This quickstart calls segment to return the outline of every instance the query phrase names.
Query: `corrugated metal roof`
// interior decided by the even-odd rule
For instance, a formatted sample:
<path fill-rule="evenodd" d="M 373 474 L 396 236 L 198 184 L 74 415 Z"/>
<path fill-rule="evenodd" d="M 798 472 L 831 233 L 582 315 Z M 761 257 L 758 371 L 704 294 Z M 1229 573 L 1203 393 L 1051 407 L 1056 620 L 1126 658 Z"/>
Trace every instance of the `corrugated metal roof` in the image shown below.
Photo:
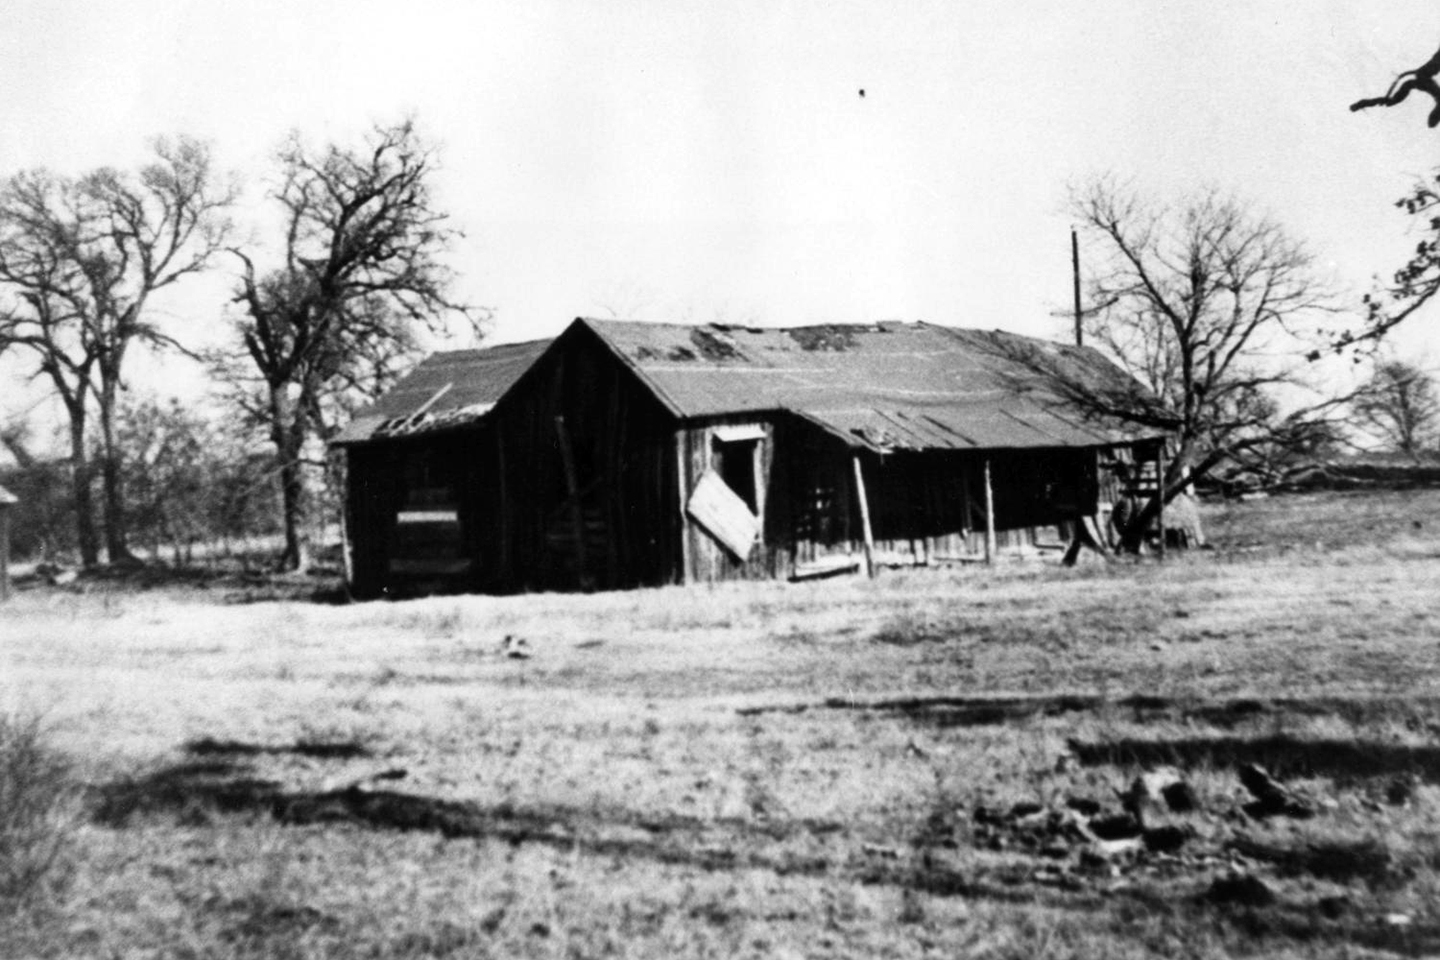
<path fill-rule="evenodd" d="M 373 405 L 359 413 L 331 442 L 342 445 L 370 440 L 424 433 L 479 421 L 550 344 L 550 339 L 480 349 L 438 352 L 429 356 Z"/>
<path fill-rule="evenodd" d="M 964 330 L 923 323 L 892 323 L 775 328 L 710 325 L 700 327 L 632 322 L 583 320 L 634 368 L 679 417 L 696 418 L 762 410 L 790 410 L 856 443 L 879 450 L 1097 446 L 1162 436 L 1165 432 L 1084 412 L 1054 387 L 1059 380 L 1095 390 L 1134 393 L 1135 383 L 1097 351 L 995 331 Z"/>
<path fill-rule="evenodd" d="M 856 445 L 878 450 L 985 449 L 1101 446 L 1163 436 L 1165 431 L 1088 413 L 1053 387 L 1061 381 L 1096 390 L 1134 394 L 1137 384 L 1097 351 L 996 331 L 967 330 L 924 323 L 890 323 L 771 328 L 580 319 L 575 324 L 589 329 L 641 378 L 677 418 L 692 419 L 751 412 L 791 411 Z M 374 406 L 358 415 L 333 442 L 343 444 L 429 431 L 480 420 L 553 341 L 536 341 L 484 349 L 438 353 L 427 359 Z"/>

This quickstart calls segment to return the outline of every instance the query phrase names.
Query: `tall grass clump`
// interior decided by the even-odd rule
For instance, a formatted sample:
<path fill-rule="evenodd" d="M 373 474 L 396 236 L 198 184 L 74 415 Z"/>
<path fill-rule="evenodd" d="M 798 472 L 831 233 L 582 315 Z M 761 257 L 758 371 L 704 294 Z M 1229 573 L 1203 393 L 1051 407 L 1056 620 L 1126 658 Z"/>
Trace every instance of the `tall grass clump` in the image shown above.
<path fill-rule="evenodd" d="M 80 823 L 80 794 L 70 761 L 48 744 L 46 728 L 38 716 L 24 717 L 0 713 L 0 918 L 51 901 L 62 892 L 72 872 L 74 839 Z"/>

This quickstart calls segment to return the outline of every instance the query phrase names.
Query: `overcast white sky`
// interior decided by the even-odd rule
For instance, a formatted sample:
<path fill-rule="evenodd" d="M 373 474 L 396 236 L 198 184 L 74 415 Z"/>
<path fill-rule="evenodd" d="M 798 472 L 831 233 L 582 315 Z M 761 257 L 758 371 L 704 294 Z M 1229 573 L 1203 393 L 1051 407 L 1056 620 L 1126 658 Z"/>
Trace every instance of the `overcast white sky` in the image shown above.
<path fill-rule="evenodd" d="M 258 179 L 278 141 L 293 128 L 321 142 L 412 112 L 443 151 L 440 200 L 468 237 L 455 252 L 466 298 L 495 307 L 494 341 L 550 336 L 579 314 L 775 324 L 901 318 L 1056 336 L 1064 330 L 1051 312 L 1069 307 L 1069 221 L 1062 209 L 1066 181 L 1112 170 L 1163 196 L 1207 181 L 1242 194 L 1305 239 L 1356 296 L 1402 261 L 1418 239 L 1392 202 L 1440 159 L 1440 132 L 1425 129 L 1428 98 L 1356 115 L 1344 108 L 1434 52 L 1440 25 L 1433 0 L 1213 0 L 1207 3 L 1047 0 L 756 2 L 387 2 L 156 0 L 8 0 L 0 36 L 0 175 L 38 165 L 69 171 L 139 162 L 151 134 L 186 132 L 212 140 L 223 165 Z M 182 336 L 217 330 L 224 287 L 166 305 Z M 1414 317 L 1399 342 L 1412 352 L 1440 342 L 1440 315 Z"/>

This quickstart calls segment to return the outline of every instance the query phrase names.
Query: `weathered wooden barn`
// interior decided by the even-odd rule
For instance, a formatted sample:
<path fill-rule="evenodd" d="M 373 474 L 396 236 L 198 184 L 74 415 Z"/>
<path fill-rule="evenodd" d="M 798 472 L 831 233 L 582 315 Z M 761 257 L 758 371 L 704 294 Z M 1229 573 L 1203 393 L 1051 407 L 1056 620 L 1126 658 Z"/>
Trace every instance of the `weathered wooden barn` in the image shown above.
<path fill-rule="evenodd" d="M 484 591 L 611 588 L 748 578 L 802 577 L 862 566 L 959 562 L 1009 548 L 1064 545 L 1055 527 L 1096 517 L 1110 495 L 1112 461 L 1143 466 L 1156 458 L 1164 435 L 1075 408 L 1036 371 L 1061 370 L 1076 383 L 1134 385 L 1098 352 L 1014 335 L 915 323 L 758 328 L 718 325 L 694 326 L 579 319 L 554 340 L 433 355 L 335 440 L 348 456 L 347 522 L 352 588 L 363 596 L 447 588 Z"/>

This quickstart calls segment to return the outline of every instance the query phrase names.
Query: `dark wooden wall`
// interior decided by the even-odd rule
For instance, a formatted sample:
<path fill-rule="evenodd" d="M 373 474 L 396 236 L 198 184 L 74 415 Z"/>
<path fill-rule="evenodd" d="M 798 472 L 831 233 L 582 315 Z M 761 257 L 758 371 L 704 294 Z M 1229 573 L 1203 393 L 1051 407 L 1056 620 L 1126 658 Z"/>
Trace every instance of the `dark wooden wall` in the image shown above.
<path fill-rule="evenodd" d="M 489 496 L 478 512 L 481 541 L 495 545 L 495 565 L 487 564 L 487 584 L 501 590 L 621 588 L 674 582 L 680 578 L 679 495 L 676 485 L 675 422 L 668 412 L 596 336 L 583 328 L 573 328 L 514 387 L 489 418 L 497 474 Z M 578 518 L 571 486 L 580 493 Z M 562 445 L 568 443 L 570 468 Z"/>
<path fill-rule="evenodd" d="M 485 498 L 482 480 L 490 472 L 470 455 L 482 431 L 465 431 L 388 440 L 347 448 L 346 522 L 350 548 L 352 589 L 358 596 L 395 595 L 470 588 L 480 585 L 476 517 Z"/>

